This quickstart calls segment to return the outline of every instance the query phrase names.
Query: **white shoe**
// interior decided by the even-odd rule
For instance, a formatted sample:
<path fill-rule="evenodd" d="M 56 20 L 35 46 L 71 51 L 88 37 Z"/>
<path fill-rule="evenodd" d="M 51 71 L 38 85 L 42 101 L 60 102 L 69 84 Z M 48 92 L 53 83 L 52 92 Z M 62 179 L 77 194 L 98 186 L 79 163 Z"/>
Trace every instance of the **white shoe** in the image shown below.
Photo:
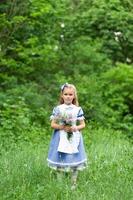
<path fill-rule="evenodd" d="M 77 186 L 78 185 L 74 184 L 71 186 L 71 190 L 75 190 Z"/>

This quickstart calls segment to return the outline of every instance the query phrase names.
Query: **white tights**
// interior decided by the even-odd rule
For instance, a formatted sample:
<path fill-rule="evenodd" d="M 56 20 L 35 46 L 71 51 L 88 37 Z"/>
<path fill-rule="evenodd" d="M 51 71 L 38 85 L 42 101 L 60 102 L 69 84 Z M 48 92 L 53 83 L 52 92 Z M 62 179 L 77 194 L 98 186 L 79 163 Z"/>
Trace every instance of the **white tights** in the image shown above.
<path fill-rule="evenodd" d="M 75 168 L 73 168 L 72 171 L 72 175 L 71 176 L 73 185 L 74 183 L 75 185 L 77 180 L 78 174 L 78 170 Z"/>

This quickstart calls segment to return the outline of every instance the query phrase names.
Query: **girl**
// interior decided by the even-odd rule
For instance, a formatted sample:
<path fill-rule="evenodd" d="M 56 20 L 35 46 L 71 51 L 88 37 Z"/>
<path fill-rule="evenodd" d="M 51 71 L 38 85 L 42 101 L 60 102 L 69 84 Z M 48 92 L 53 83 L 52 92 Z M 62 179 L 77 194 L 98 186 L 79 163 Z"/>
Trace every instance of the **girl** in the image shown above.
<path fill-rule="evenodd" d="M 67 84 L 62 85 L 60 95 L 60 105 L 56 106 L 53 110 L 53 112 L 51 116 L 51 126 L 54 130 L 49 149 L 47 161 L 48 161 L 48 166 L 56 170 L 65 171 L 71 171 L 72 173 L 72 188 L 73 190 L 76 186 L 77 177 L 78 173 L 78 170 L 83 170 L 86 166 L 87 160 L 82 137 L 81 131 L 85 126 L 84 117 L 82 108 L 78 106 L 78 102 L 77 93 L 75 86 L 71 84 L 65 83 Z"/>

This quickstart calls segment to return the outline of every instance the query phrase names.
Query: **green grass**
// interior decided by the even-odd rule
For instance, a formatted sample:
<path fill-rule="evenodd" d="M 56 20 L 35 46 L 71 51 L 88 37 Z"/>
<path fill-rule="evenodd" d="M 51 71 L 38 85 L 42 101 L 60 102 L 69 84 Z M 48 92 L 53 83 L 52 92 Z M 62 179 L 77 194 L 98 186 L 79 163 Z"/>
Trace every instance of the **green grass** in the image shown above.
<path fill-rule="evenodd" d="M 45 142 L 45 146 L 40 145 L 38 146 L 26 145 L 22 145 L 21 148 L 16 147 L 15 149 L 7 152 L 3 152 L 0 159 L 0 200 L 70 200 L 133 200 L 133 188 L 132 190 L 133 181 L 132 176 L 133 178 L 132 160 L 133 148 L 129 141 L 125 138 L 118 132 L 116 132 L 99 129 L 100 130 L 86 130 L 84 133 L 85 144 L 89 161 L 89 164 L 87 169 L 79 174 L 78 187 L 75 191 L 71 191 L 70 178 L 71 177 L 63 175 L 61 180 L 59 181 L 54 173 L 51 173 L 51 171 L 47 166 L 46 159 L 48 146 Z"/>

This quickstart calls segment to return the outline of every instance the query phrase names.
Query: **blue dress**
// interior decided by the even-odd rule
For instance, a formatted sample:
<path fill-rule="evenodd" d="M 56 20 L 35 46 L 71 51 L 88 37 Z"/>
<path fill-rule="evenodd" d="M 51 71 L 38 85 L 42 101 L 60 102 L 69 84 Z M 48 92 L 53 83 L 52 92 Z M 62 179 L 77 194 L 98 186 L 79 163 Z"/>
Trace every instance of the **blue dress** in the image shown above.
<path fill-rule="evenodd" d="M 84 146 L 82 133 L 80 139 L 80 141 L 78 147 L 78 153 L 72 153 L 72 154 L 60 152 L 58 151 L 58 147 L 60 139 L 60 131 L 56 129 L 55 129 L 52 136 L 49 148 L 48 156 L 47 160 L 48 162 L 48 166 L 54 169 L 59 169 L 63 171 L 68 171 L 74 168 L 75 168 L 78 170 L 83 170 L 87 165 L 87 158 Z M 77 116 L 77 121 L 79 120 L 83 120 L 84 118 L 84 116 L 82 108 L 74 105 L 66 105 L 66 109 L 73 111 L 75 108 L 78 109 Z M 53 114 L 52 112 L 51 119 L 52 119 L 57 116 L 61 109 L 63 104 L 61 104 L 53 109 Z"/>

